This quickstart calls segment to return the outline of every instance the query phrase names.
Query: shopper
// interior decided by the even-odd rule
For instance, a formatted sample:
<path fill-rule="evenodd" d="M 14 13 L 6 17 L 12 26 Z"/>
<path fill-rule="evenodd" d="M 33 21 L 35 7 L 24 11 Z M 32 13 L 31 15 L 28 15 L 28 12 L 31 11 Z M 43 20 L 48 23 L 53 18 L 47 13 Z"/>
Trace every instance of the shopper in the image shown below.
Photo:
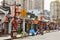
<path fill-rule="evenodd" d="M 0 36 L 2 36 L 2 27 L 1 18 L 0 21 Z"/>
<path fill-rule="evenodd" d="M 14 17 L 12 23 L 12 29 L 11 36 L 12 38 L 16 38 L 17 34 L 18 26 L 17 20 L 16 22 L 16 17 Z"/>
<path fill-rule="evenodd" d="M 37 27 L 39 22 L 40 21 L 36 19 L 33 21 L 35 33 L 37 31 Z"/>
<path fill-rule="evenodd" d="M 47 23 L 46 30 L 46 32 L 50 32 L 49 25 L 49 23 Z"/>

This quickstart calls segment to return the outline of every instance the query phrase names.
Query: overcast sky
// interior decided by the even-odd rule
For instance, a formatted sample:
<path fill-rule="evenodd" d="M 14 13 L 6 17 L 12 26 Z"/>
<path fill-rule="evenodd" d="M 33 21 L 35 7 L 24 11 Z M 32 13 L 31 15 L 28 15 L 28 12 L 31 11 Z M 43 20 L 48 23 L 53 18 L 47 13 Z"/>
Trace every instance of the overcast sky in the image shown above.
<path fill-rule="evenodd" d="M 0 4 L 1 6 L 1 1 L 2 1 L 4 0 L 0 0 Z"/>
<path fill-rule="evenodd" d="M 44 9 L 49 10 L 50 10 L 50 2 L 54 0 L 45 0 L 44 7 Z M 1 6 L 1 1 L 3 0 L 0 0 L 0 4 Z"/>
<path fill-rule="evenodd" d="M 55 0 L 45 0 L 44 5 L 44 9 L 45 9 L 50 11 L 50 2 Z"/>

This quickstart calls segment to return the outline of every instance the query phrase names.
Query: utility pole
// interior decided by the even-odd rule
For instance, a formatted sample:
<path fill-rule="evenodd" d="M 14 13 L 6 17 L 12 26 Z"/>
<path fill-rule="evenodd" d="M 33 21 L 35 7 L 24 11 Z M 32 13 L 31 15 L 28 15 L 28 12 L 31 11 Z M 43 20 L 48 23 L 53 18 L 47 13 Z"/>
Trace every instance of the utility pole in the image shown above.
<path fill-rule="evenodd" d="M 16 18 L 16 0 L 14 6 L 15 4 L 15 15 L 14 15 Z"/>
<path fill-rule="evenodd" d="M 25 0 L 23 0 L 23 9 L 25 9 Z"/>
<path fill-rule="evenodd" d="M 23 33 L 25 33 L 25 18 L 23 16 Z M 25 8 L 25 0 L 23 0 L 23 11 Z"/>

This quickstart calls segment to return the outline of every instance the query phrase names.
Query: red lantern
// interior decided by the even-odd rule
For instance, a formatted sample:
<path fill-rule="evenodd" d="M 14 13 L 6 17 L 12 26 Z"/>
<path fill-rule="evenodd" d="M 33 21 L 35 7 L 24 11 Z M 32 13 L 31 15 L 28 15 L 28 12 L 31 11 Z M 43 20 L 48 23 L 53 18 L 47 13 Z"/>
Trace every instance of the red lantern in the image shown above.
<path fill-rule="evenodd" d="M 6 15 L 6 20 L 4 21 L 8 22 L 9 20 L 9 19 Z"/>

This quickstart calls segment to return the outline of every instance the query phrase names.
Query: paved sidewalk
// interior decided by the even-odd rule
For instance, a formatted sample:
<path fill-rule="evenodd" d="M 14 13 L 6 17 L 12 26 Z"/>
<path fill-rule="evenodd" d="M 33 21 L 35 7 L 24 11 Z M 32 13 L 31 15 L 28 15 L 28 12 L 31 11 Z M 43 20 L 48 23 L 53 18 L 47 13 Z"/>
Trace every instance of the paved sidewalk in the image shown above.
<path fill-rule="evenodd" d="M 11 37 L 9 36 L 3 36 L 5 37 L 0 37 L 0 40 L 11 39 Z M 58 31 L 59 30 L 55 30 L 53 31 L 52 29 L 49 33 Z M 22 36 L 18 34 L 17 37 L 18 38 L 20 38 Z M 46 34 L 45 30 L 44 33 L 45 34 Z"/>
<path fill-rule="evenodd" d="M 12 39 L 15 40 L 60 40 L 60 31 L 56 31 L 56 32 L 47 33 L 43 35 L 39 35 L 26 37 L 17 39 Z"/>
<path fill-rule="evenodd" d="M 4 35 L 4 37 L 0 37 L 0 40 L 11 39 L 11 36 L 10 35 L 5 37 Z M 19 35 L 17 35 L 17 38 L 22 37 Z"/>

